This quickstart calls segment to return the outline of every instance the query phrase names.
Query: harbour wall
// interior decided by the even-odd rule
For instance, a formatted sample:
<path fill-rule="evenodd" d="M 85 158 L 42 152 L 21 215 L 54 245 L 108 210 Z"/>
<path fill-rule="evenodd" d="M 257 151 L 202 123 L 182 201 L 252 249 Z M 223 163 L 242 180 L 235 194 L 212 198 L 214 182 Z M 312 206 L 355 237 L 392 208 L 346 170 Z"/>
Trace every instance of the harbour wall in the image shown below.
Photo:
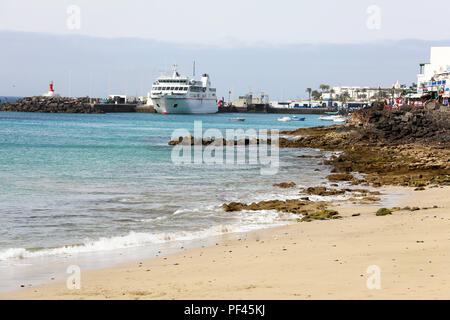
<path fill-rule="evenodd" d="M 229 107 L 219 107 L 219 113 L 265 113 L 286 114 L 324 114 L 327 112 L 331 112 L 338 111 L 334 108 L 274 108 L 267 104 L 255 104 L 242 107 L 231 106 Z"/>
<path fill-rule="evenodd" d="M 27 97 L 14 101 L 0 104 L 0 111 L 25 112 L 58 113 L 132 113 L 137 112 L 154 113 L 155 109 L 151 106 L 131 104 L 102 104 L 90 103 L 90 99 L 88 97 L 76 98 L 71 98 L 55 96 L 49 97 L 36 96 L 34 97 Z"/>
<path fill-rule="evenodd" d="M 142 105 L 130 104 L 93 104 L 94 108 L 98 109 L 104 112 L 105 113 L 135 113 L 133 112 L 142 113 L 154 113 L 156 112 L 153 106 Z"/>

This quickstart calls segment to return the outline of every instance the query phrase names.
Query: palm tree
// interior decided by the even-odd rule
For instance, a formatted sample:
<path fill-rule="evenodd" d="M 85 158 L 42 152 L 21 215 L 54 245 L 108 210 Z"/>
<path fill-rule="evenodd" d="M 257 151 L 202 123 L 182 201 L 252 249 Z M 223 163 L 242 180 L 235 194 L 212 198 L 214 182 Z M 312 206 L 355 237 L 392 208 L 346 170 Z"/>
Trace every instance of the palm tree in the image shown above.
<path fill-rule="evenodd" d="M 319 87 L 322 92 L 323 92 L 327 91 L 330 87 L 330 86 L 325 84 L 321 84 Z"/>
<path fill-rule="evenodd" d="M 335 90 L 333 89 L 332 89 L 328 92 L 330 92 L 330 98 L 333 99 L 333 95 L 335 94 Z"/>
<path fill-rule="evenodd" d="M 360 94 L 360 89 L 356 89 L 356 100 L 359 100 Z"/>
<path fill-rule="evenodd" d="M 321 93 L 316 90 L 314 90 L 313 92 L 312 90 L 312 95 L 315 100 L 319 100 L 321 97 Z"/>
<path fill-rule="evenodd" d="M 363 94 L 361 96 L 363 100 L 367 100 L 368 103 L 368 99 L 367 88 L 364 88 L 361 90 Z"/>
<path fill-rule="evenodd" d="M 309 97 L 309 105 L 311 108 L 311 100 L 312 88 L 307 88 L 306 91 L 308 93 Z"/>
<path fill-rule="evenodd" d="M 347 102 L 349 100 L 350 96 L 348 92 L 345 92 L 339 96 L 339 101 L 342 102 L 342 106 L 344 106 Z"/>

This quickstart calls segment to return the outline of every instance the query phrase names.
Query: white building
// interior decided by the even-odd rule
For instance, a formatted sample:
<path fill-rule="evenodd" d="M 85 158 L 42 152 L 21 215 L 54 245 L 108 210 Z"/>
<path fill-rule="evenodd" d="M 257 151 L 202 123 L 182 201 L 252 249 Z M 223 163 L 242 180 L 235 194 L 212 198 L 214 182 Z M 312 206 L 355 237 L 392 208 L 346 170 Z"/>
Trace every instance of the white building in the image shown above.
<path fill-rule="evenodd" d="M 332 88 L 334 92 L 333 94 L 325 93 L 323 96 L 324 99 L 328 99 L 330 98 L 335 99 L 339 96 L 347 92 L 351 100 L 356 101 L 366 101 L 374 99 L 372 98 L 377 98 L 379 94 L 380 88 L 377 88 L 365 86 L 366 87 L 360 86 L 337 86 Z"/>
<path fill-rule="evenodd" d="M 449 78 L 450 68 L 450 47 L 431 47 L 430 58 L 430 62 L 420 64 L 420 72 L 417 77 L 418 94 L 424 94 L 430 92 L 441 92 L 448 97 L 450 90 L 450 82 Z"/>
<path fill-rule="evenodd" d="M 310 100 L 312 101 L 306 100 L 300 100 L 298 101 L 293 100 L 289 101 L 285 101 L 283 102 L 275 101 L 271 101 L 270 104 L 272 108 L 281 108 L 286 109 L 286 108 L 290 109 L 299 108 L 325 108 L 329 106 L 327 101 L 323 100 L 323 101 Z M 336 107 L 340 106 L 340 102 L 336 101 L 334 101 L 332 105 Z"/>

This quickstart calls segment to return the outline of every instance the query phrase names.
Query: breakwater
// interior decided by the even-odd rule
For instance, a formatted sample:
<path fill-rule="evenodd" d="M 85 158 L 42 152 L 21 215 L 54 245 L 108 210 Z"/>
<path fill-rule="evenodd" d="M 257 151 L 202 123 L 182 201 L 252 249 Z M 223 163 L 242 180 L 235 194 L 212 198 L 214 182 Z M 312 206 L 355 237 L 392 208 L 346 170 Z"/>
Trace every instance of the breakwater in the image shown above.
<path fill-rule="evenodd" d="M 219 113 L 262 113 L 283 114 L 324 114 L 327 112 L 334 112 L 337 110 L 334 108 L 274 108 L 267 104 L 252 104 L 254 105 L 249 105 L 245 107 L 238 107 L 234 106 L 226 107 L 219 107 Z"/>
<path fill-rule="evenodd" d="M 126 113 L 141 112 L 154 113 L 155 111 L 152 106 L 129 104 L 102 104 L 90 103 L 91 98 L 87 97 L 76 98 L 58 97 L 46 97 L 36 96 L 34 97 L 29 97 L 6 103 L 0 105 L 0 111 L 27 112 L 56 113 L 84 113 L 88 114 L 115 113 Z"/>
<path fill-rule="evenodd" d="M 105 113 L 136 113 L 134 112 L 141 113 L 156 113 L 156 112 L 153 106 L 144 105 L 130 104 L 95 104 L 94 106 L 95 108 L 100 110 Z"/>
<path fill-rule="evenodd" d="M 103 111 L 90 104 L 88 97 L 76 98 L 54 97 L 29 97 L 17 100 L 13 102 L 7 103 L 0 105 L 0 111 L 29 112 L 56 113 L 104 113 Z"/>

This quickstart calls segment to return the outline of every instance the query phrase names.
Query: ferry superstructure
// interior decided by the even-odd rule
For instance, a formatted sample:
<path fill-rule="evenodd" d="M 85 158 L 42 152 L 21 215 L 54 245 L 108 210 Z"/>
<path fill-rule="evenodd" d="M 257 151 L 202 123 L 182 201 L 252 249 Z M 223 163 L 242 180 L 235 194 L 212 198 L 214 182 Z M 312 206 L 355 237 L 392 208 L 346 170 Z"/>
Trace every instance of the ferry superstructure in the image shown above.
<path fill-rule="evenodd" d="M 210 79 L 208 74 L 203 74 L 200 81 L 182 76 L 177 72 L 177 65 L 174 65 L 172 76 L 160 76 L 154 83 L 151 92 L 151 99 L 156 112 L 164 114 L 210 114 L 218 112 L 217 98 L 216 89 L 211 87 Z"/>

